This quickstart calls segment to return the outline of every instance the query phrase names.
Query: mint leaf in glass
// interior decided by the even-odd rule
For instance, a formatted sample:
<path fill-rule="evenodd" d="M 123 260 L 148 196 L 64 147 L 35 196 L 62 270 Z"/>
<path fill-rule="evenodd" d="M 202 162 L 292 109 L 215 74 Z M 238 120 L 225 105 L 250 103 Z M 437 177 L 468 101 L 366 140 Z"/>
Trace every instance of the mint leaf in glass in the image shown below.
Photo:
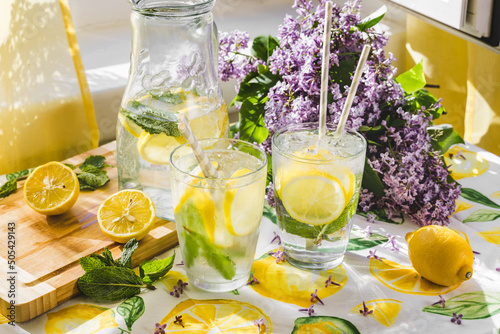
<path fill-rule="evenodd" d="M 148 106 L 136 101 L 132 101 L 124 108 L 119 109 L 121 113 L 134 123 L 150 134 L 156 134 L 165 133 L 167 136 L 178 137 L 182 135 L 178 129 L 177 117 L 175 114 L 164 111 L 155 110 Z"/>

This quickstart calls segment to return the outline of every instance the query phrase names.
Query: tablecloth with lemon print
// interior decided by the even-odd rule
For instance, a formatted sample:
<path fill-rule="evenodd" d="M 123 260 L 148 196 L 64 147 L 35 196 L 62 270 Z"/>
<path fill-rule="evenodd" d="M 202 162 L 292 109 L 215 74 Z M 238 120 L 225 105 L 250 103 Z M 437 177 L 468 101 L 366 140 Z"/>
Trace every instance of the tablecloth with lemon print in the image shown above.
<path fill-rule="evenodd" d="M 180 279 L 187 282 L 180 252 L 177 253 L 174 267 L 166 276 L 155 284 L 157 290 L 146 292 L 119 303 L 99 303 L 82 296 L 73 299 L 30 321 L 12 326 L 4 317 L 0 319 L 1 333 L 172 333 L 447 333 L 500 333 L 500 158 L 471 145 L 451 148 L 445 157 L 455 178 L 463 187 L 463 194 L 456 204 L 456 211 L 452 217 L 450 226 L 468 240 L 474 252 L 474 273 L 471 279 L 458 286 L 446 287 L 436 285 L 422 278 L 411 266 L 408 256 L 408 245 L 404 238 L 406 233 L 416 230 L 417 226 L 408 220 L 401 224 L 378 221 L 372 222 L 357 214 L 354 219 L 354 226 L 344 263 L 335 269 L 317 272 L 301 271 L 284 262 L 279 263 L 269 254 L 279 248 L 278 240 L 272 241 L 278 231 L 272 211 L 267 210 L 263 219 L 260 237 L 252 272 L 256 281 L 233 292 L 213 294 L 207 293 L 188 285 L 178 298 L 169 294 Z M 172 250 L 158 257 L 163 258 L 173 254 Z"/>

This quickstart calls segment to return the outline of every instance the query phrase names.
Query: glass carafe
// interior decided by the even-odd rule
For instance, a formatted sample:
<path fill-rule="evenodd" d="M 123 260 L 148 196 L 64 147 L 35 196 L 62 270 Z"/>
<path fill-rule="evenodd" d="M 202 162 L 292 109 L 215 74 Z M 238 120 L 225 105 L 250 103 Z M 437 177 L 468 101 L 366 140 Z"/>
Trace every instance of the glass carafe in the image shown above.
<path fill-rule="evenodd" d="M 169 174 L 169 158 L 171 151 L 185 140 L 177 128 L 177 118 L 179 113 L 185 113 L 196 138 L 228 137 L 228 121 L 227 106 L 223 99 L 217 76 L 217 65 L 218 43 L 216 30 L 211 11 L 216 0 L 192 0 L 188 1 L 172 0 L 130 0 L 131 5 L 132 41 L 131 63 L 128 82 L 122 101 L 117 124 L 117 160 L 119 189 L 141 189 L 153 199 L 158 217 L 173 220 L 173 213 Z"/>

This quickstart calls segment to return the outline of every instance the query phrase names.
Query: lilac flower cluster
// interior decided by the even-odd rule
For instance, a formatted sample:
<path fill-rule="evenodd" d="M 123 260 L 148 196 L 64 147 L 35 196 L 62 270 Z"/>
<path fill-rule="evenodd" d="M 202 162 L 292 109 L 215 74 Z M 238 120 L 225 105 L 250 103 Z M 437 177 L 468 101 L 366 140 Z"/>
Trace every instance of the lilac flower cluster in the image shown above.
<path fill-rule="evenodd" d="M 388 209 L 388 219 L 399 211 L 408 215 L 419 225 L 439 224 L 447 225 L 454 210 L 455 201 L 460 194 L 460 187 L 455 183 L 447 183 L 448 172 L 438 152 L 431 148 L 431 136 L 426 132 L 433 117 L 423 109 L 413 112 L 405 111 L 405 95 L 401 85 L 394 80 L 396 69 L 392 64 L 393 54 L 386 55 L 383 50 L 388 38 L 371 28 L 363 32 L 355 27 L 361 22 L 360 13 L 361 1 L 347 1 L 343 7 L 333 6 L 329 93 L 333 102 L 328 105 L 327 122 L 337 123 L 346 99 L 349 88 L 346 78 L 338 77 L 345 66 L 354 69 L 364 44 L 370 44 L 372 49 L 346 124 L 346 129 L 359 130 L 362 125 L 365 129 L 379 126 L 383 130 L 376 133 L 376 138 L 370 138 L 366 158 L 374 171 L 378 173 L 384 186 L 384 194 L 379 198 L 365 188 L 361 190 L 358 209 L 365 212 L 381 208 Z M 318 121 L 321 85 L 322 41 L 324 26 L 325 0 L 319 0 L 319 4 L 315 9 L 312 0 L 295 0 L 297 17 L 286 16 L 277 36 L 280 45 L 268 59 L 268 66 L 271 72 L 281 78 L 269 91 L 264 117 L 269 136 L 261 145 L 270 155 L 271 151 L 271 137 L 280 128 L 293 124 Z M 249 72 L 256 71 L 257 59 L 240 55 L 238 51 L 248 46 L 248 35 L 236 31 L 233 35 L 222 34 L 219 70 L 221 79 L 236 78 L 239 84 Z M 271 187 L 266 197 L 271 206 L 274 201 L 274 194 Z M 397 123 L 386 123 L 388 116 Z"/>

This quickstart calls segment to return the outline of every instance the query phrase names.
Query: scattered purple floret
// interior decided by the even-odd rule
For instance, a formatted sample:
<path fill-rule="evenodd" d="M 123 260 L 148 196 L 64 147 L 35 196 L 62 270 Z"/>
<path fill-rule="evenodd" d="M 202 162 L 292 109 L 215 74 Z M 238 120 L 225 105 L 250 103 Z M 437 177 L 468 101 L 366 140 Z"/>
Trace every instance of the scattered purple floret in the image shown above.
<path fill-rule="evenodd" d="M 473 250 L 473 254 L 480 255 L 481 255 L 481 253 Z"/>
<path fill-rule="evenodd" d="M 499 271 L 500 271 L 500 267 L 499 267 L 494 270 Z"/>
<path fill-rule="evenodd" d="M 310 317 L 311 315 L 315 313 L 314 308 L 314 304 L 311 304 L 309 308 L 303 309 L 299 309 L 300 312 L 307 312 Z"/>
<path fill-rule="evenodd" d="M 179 298 L 181 293 L 182 295 L 183 293 L 184 288 L 189 284 L 187 282 L 183 282 L 180 278 L 179 280 L 175 286 L 173 286 L 173 289 L 169 294 L 174 297 Z"/>
<path fill-rule="evenodd" d="M 384 247 L 390 246 L 390 250 L 393 251 L 399 251 L 399 249 L 396 245 L 395 240 L 395 236 L 388 234 L 387 233 L 388 240 Z"/>
<path fill-rule="evenodd" d="M 264 323 L 264 319 L 262 318 L 259 319 L 254 321 L 254 325 L 258 327 L 258 330 L 260 334 L 260 329 L 262 328 L 260 328 Z"/>
<path fill-rule="evenodd" d="M 432 304 L 432 306 L 439 304 L 441 304 L 442 308 L 445 308 L 445 301 L 444 297 L 441 296 L 443 295 L 439 295 L 440 300 L 439 301 Z"/>
<path fill-rule="evenodd" d="M 371 227 L 372 226 L 368 226 L 362 231 L 365 233 L 366 237 L 371 237 L 373 233 L 372 234 Z"/>
<path fill-rule="evenodd" d="M 165 329 L 167 324 L 164 324 L 162 325 L 158 323 L 155 324 L 156 330 L 155 328 L 154 334 L 165 334 Z"/>
<path fill-rule="evenodd" d="M 280 250 L 275 251 L 277 252 L 272 252 L 268 254 L 271 255 L 276 259 L 276 263 L 279 264 L 281 262 L 285 262 L 285 259 L 284 252 Z"/>
<path fill-rule="evenodd" d="M 260 281 L 256 279 L 253 275 L 252 273 L 250 276 L 250 280 L 245 284 L 248 285 L 253 285 L 254 283 L 256 284 L 260 284 Z"/>
<path fill-rule="evenodd" d="M 274 236 L 270 243 L 272 243 L 277 240 L 278 241 L 278 245 L 281 245 L 281 239 L 279 235 L 275 232 L 273 230 Z"/>
<path fill-rule="evenodd" d="M 366 257 L 372 259 L 376 259 L 380 261 L 382 261 L 382 258 L 379 257 L 375 254 L 377 250 L 376 249 L 373 251 L 370 250 L 369 253 L 370 254 Z"/>
<path fill-rule="evenodd" d="M 376 219 L 376 215 L 371 213 L 368 213 L 367 216 L 367 221 L 370 223 L 374 224 Z"/>
<path fill-rule="evenodd" d="M 183 266 L 184 264 L 184 262 L 182 261 L 179 263 L 175 265 L 179 266 Z"/>
<path fill-rule="evenodd" d="M 366 316 L 373 313 L 373 310 L 369 310 L 366 306 L 364 300 L 363 303 L 363 310 L 359 310 L 360 313 L 364 316 Z"/>
<path fill-rule="evenodd" d="M 336 283 L 333 281 L 332 280 L 332 275 L 330 275 L 328 279 L 325 282 L 325 287 L 329 287 L 327 286 L 332 285 L 340 286 L 340 284 Z"/>
<path fill-rule="evenodd" d="M 317 294 L 317 290 L 316 288 L 315 292 L 311 293 L 311 296 L 310 301 L 313 302 L 315 301 L 313 300 L 316 300 L 322 304 L 323 306 L 324 304 L 320 298 L 319 298 Z"/>
<path fill-rule="evenodd" d="M 454 311 L 453 314 L 453 318 L 449 320 L 453 323 L 456 323 L 457 325 L 461 325 L 462 321 L 463 320 L 461 320 L 463 316 L 462 314 L 458 314 L 458 316 Z"/>

